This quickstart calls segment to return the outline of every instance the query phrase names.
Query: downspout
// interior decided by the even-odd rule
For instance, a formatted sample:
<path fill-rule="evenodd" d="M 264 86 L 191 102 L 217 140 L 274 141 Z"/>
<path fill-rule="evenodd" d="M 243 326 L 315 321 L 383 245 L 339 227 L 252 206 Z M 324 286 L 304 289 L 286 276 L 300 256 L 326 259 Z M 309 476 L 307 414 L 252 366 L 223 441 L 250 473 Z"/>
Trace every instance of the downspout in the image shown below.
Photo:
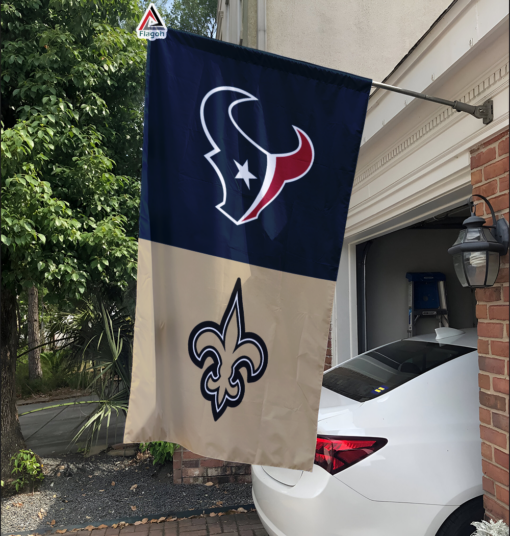
<path fill-rule="evenodd" d="M 257 0 L 257 50 L 267 51 L 266 34 L 266 0 Z"/>
<path fill-rule="evenodd" d="M 238 8 L 239 4 L 239 0 L 233 0 L 228 2 L 229 9 L 228 10 L 229 39 L 227 40 L 231 43 L 238 45 L 239 43 L 239 10 Z"/>
<path fill-rule="evenodd" d="M 229 0 L 225 0 L 225 1 L 224 24 L 225 28 L 223 34 L 223 40 L 227 42 L 230 42 L 230 32 L 231 34 L 230 27 L 230 4 Z"/>

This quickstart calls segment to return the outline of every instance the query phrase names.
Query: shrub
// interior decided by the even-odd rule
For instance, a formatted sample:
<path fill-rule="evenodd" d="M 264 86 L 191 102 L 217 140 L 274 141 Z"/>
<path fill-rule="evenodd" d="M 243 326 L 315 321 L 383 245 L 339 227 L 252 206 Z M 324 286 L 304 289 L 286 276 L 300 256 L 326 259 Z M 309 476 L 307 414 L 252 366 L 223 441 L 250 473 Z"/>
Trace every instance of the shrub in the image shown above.
<path fill-rule="evenodd" d="M 140 444 L 140 450 L 143 452 L 149 450 L 154 459 L 153 464 L 159 463 L 162 464 L 173 459 L 173 455 L 175 451 L 179 446 L 178 444 L 168 442 L 160 441 L 155 442 L 143 443 Z"/>
<path fill-rule="evenodd" d="M 28 379 L 28 356 L 24 356 L 18 359 L 16 370 L 16 394 L 17 398 L 27 398 L 35 394 L 47 394 L 61 388 L 67 388 L 77 389 L 85 386 L 88 382 L 83 378 L 83 374 L 76 370 L 72 370 L 65 367 L 61 364 L 62 356 L 56 356 L 58 352 L 54 352 L 41 354 L 41 359 L 44 377 L 32 380 Z"/>
<path fill-rule="evenodd" d="M 22 449 L 14 456 L 10 459 L 13 465 L 12 474 L 15 479 L 12 483 L 18 493 L 27 483 L 31 483 L 33 491 L 35 482 L 44 479 L 44 475 L 42 471 L 42 464 L 38 462 L 36 456 L 32 450 L 26 450 Z"/>
<path fill-rule="evenodd" d="M 484 521 L 480 522 L 476 522 L 470 523 L 478 529 L 471 536 L 509 536 L 510 529 L 503 520 L 494 523 L 491 518 L 490 522 Z"/>
<path fill-rule="evenodd" d="M 41 355 L 40 355 L 42 366 L 54 376 L 64 374 L 68 371 L 69 367 L 68 352 L 65 350 L 57 350 L 55 351 L 41 352 Z"/>

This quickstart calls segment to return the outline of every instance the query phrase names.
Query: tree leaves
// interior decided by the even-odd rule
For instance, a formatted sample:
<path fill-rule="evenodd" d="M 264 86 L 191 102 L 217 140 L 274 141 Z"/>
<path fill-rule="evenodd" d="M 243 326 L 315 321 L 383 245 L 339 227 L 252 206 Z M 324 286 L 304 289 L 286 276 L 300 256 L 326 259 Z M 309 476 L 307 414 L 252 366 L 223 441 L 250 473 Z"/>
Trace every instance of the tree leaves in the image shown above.
<path fill-rule="evenodd" d="M 50 292 L 46 300 L 81 300 L 87 288 L 109 287 L 126 288 L 135 277 L 138 206 L 140 184 L 145 55 L 146 44 L 121 27 L 121 20 L 137 20 L 142 14 L 135 0 L 124 0 L 102 4 L 69 0 L 17 0 L 2 4 L 2 120 L 3 226 L 1 240 L 4 284 L 18 292 L 29 283 L 46 287 Z"/>
<path fill-rule="evenodd" d="M 140 185 L 146 43 L 136 37 L 134 30 L 148 2 L 129 0 L 102 3 L 72 0 L 13 0 L 2 3 L 1 108 L 2 129 L 3 223 L 1 241 L 4 285 L 18 291 L 29 283 L 45 286 L 50 293 L 45 300 L 81 300 L 89 289 L 125 289 L 136 277 L 136 246 Z M 169 26 L 205 35 L 214 35 L 216 0 L 175 0 L 169 12 L 159 0 L 158 6 Z"/>
<path fill-rule="evenodd" d="M 170 27 L 191 32 L 200 35 L 208 37 L 214 37 L 216 30 L 216 22 L 217 0 L 175 0 L 167 17 L 167 23 Z"/>

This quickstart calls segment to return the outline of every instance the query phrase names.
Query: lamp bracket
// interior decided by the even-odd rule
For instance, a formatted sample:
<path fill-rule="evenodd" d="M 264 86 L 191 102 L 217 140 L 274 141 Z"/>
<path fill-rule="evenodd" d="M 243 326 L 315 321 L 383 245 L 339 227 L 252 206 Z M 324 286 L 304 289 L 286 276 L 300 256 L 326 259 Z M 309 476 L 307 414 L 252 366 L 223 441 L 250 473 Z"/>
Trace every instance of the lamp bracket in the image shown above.
<path fill-rule="evenodd" d="M 505 255 L 508 250 L 509 242 L 509 226 L 504 218 L 497 220 L 492 206 L 488 199 L 481 195 L 477 194 L 474 194 L 468 198 L 468 204 L 473 217 L 475 215 L 473 197 L 477 197 L 483 200 L 487 205 L 491 213 L 492 221 L 493 225 L 483 227 L 489 228 L 494 237 L 505 249 L 499 254 Z"/>
<path fill-rule="evenodd" d="M 497 221 L 494 231 L 491 231 L 495 237 L 498 242 L 504 246 L 504 250 L 500 255 L 505 255 L 508 250 L 509 242 L 509 226 L 505 219 L 502 218 Z"/>
<path fill-rule="evenodd" d="M 473 217 L 474 215 L 475 217 L 475 212 L 474 203 L 472 199 L 473 197 L 477 197 L 481 199 L 486 203 L 490 210 L 493 224 L 495 224 L 496 220 L 496 218 L 494 210 L 491 204 L 486 197 L 483 196 L 478 194 L 474 194 L 468 198 L 468 204 Z M 494 227 L 494 225 L 492 226 L 484 226 L 490 228 Z"/>

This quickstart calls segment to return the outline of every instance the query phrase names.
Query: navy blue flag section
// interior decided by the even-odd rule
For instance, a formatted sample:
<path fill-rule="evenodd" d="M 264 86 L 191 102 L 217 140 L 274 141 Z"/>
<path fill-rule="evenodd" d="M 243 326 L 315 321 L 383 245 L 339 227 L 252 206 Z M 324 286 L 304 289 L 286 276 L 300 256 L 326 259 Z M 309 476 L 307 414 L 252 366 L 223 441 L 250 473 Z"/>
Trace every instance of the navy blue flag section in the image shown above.
<path fill-rule="evenodd" d="M 314 457 L 323 368 L 344 231 L 371 83 L 368 79 L 169 29 L 166 38 L 149 43 L 145 112 L 137 300 L 132 387 L 125 434 L 125 442 L 171 441 L 205 457 L 311 471 Z"/>

